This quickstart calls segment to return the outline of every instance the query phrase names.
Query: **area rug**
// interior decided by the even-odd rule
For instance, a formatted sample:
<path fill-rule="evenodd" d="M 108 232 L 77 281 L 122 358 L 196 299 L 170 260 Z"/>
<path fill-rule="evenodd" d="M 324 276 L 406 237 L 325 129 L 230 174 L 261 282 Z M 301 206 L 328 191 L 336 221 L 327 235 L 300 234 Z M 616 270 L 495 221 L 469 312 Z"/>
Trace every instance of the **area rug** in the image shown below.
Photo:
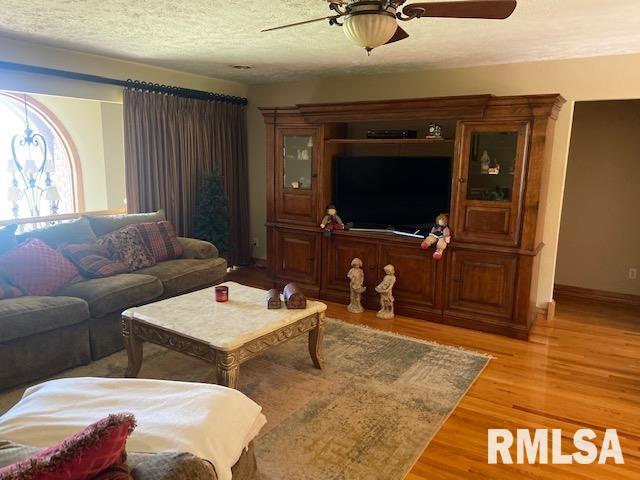
<path fill-rule="evenodd" d="M 239 389 L 262 406 L 268 422 L 255 443 L 261 480 L 400 480 L 405 476 L 489 361 L 487 355 L 407 338 L 328 319 L 325 337 L 325 370 L 314 369 L 309 356 L 304 335 L 242 365 Z M 145 358 L 139 377 L 202 382 L 214 382 L 213 368 L 203 362 L 151 345 L 145 345 Z M 126 365 L 126 354 L 119 352 L 97 362 L 65 372 L 61 377 L 84 376 L 120 377 Z M 0 394 L 0 412 L 4 412 L 21 397 L 22 389 Z"/>

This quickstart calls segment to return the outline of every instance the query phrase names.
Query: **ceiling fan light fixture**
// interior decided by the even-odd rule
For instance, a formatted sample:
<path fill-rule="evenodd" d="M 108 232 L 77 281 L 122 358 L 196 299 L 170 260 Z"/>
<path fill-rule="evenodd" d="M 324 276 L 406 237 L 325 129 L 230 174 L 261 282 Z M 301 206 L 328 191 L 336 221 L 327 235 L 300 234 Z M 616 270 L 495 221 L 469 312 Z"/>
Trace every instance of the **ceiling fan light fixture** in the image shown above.
<path fill-rule="evenodd" d="M 343 26 L 344 34 L 354 43 L 368 51 L 385 44 L 392 38 L 398 27 L 396 19 L 394 14 L 388 11 L 374 11 L 364 12 L 356 11 L 345 18 Z"/>

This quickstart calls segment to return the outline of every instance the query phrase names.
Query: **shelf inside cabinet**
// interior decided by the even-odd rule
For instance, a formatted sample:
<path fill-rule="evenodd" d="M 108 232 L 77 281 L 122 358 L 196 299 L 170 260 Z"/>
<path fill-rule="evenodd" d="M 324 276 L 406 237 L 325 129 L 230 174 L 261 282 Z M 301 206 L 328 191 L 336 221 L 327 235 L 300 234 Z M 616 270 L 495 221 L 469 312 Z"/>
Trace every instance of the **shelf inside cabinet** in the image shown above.
<path fill-rule="evenodd" d="M 331 144 L 436 144 L 453 143 L 455 139 L 450 139 L 446 138 L 442 139 L 412 138 L 391 138 L 389 139 L 328 139 L 324 142 Z"/>

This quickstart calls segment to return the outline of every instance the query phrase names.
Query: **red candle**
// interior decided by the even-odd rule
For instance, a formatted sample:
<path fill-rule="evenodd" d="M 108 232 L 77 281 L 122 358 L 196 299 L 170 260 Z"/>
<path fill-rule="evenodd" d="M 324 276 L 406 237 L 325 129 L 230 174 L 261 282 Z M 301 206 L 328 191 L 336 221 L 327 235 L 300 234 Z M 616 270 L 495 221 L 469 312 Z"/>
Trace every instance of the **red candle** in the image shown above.
<path fill-rule="evenodd" d="M 228 292 L 229 290 L 227 286 L 216 286 L 215 289 L 215 297 L 217 302 L 227 302 L 228 300 Z"/>

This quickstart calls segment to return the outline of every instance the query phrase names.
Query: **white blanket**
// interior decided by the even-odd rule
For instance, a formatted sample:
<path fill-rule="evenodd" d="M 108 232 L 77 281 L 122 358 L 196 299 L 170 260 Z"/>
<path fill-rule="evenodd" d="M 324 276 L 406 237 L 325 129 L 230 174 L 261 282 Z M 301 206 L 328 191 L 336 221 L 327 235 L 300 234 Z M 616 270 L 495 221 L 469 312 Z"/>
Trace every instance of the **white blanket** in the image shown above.
<path fill-rule="evenodd" d="M 90 424 L 112 413 L 131 412 L 136 416 L 137 426 L 127 443 L 128 452 L 189 452 L 212 462 L 220 480 L 231 480 L 231 468 L 239 459 L 243 450 L 257 435 L 266 422 L 261 407 L 237 390 L 209 384 L 138 379 L 71 378 L 51 381 L 27 389 L 20 402 L 0 418 L 0 439 L 38 447 L 47 447 L 83 429 Z"/>

